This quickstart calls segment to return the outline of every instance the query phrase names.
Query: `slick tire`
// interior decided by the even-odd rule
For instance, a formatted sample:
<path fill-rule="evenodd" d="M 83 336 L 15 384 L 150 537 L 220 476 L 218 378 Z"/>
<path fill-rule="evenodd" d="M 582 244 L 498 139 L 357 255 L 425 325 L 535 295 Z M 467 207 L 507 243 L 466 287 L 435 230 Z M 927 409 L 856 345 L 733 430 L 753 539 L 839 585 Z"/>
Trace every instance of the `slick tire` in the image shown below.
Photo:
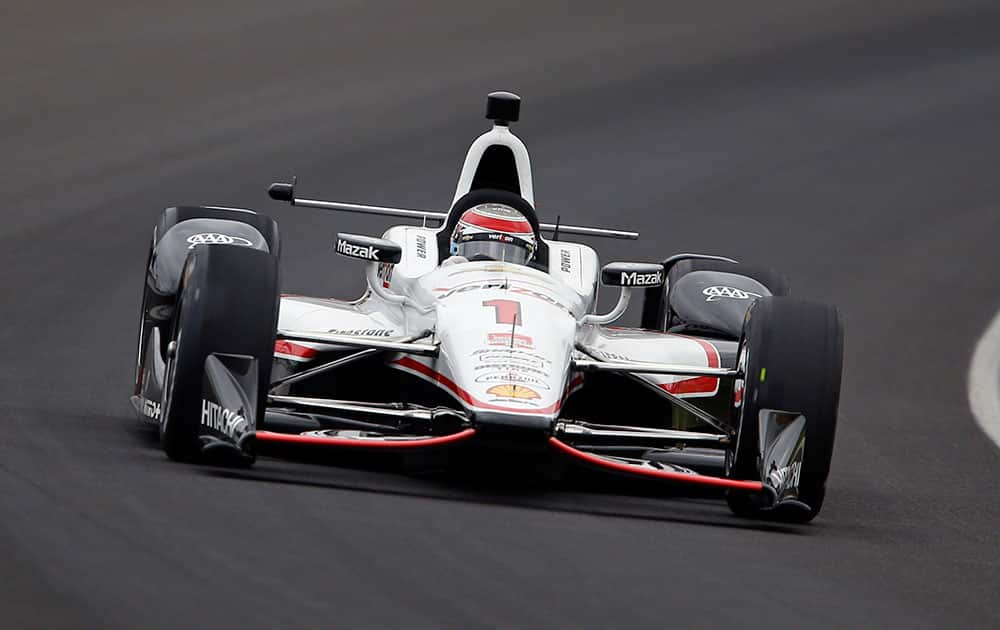
<path fill-rule="evenodd" d="M 278 308 L 278 259 L 265 251 L 229 245 L 202 245 L 191 250 L 186 260 L 170 338 L 173 348 L 167 359 L 160 434 L 162 447 L 171 460 L 192 461 L 198 459 L 200 451 L 199 434 L 202 388 L 205 360 L 212 353 L 248 355 L 258 359 L 258 376 L 257 425 L 261 423 L 265 407 L 275 340 Z"/>
<path fill-rule="evenodd" d="M 669 291 L 683 275 L 696 271 L 716 271 L 743 275 L 763 284 L 774 296 L 785 296 L 789 294 L 789 283 L 787 278 L 769 267 L 744 263 L 733 263 L 719 260 L 689 259 L 679 261 L 670 268 L 664 287 L 653 292 L 647 291 L 642 313 L 642 327 L 647 329 L 665 331 L 677 323 L 672 319 L 669 307 Z"/>
<path fill-rule="evenodd" d="M 809 510 L 763 510 L 745 493 L 731 491 L 726 495 L 729 506 L 736 515 L 806 523 L 819 513 L 823 503 L 835 438 L 842 370 L 843 329 L 836 309 L 832 306 L 785 297 L 770 296 L 757 299 L 747 312 L 738 353 L 738 363 L 745 375 L 742 382 L 737 381 L 735 389 L 740 401 L 734 398 L 732 422 L 737 429 L 736 445 L 727 455 L 727 477 L 744 480 L 761 480 L 758 438 L 760 410 L 767 409 L 800 412 L 806 417 L 805 446 L 799 480 L 799 500 L 809 506 Z"/>

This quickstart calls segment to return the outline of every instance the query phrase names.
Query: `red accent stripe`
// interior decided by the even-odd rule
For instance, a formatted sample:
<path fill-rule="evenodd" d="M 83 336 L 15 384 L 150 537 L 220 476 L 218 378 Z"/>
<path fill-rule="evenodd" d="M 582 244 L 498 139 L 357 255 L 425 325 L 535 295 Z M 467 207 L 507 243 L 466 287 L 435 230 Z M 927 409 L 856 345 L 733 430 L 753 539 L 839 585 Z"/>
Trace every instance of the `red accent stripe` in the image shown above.
<path fill-rule="evenodd" d="M 719 368 L 721 361 L 720 356 L 717 348 L 712 344 L 706 340 L 695 337 L 688 337 L 701 345 L 706 354 L 709 368 Z"/>
<path fill-rule="evenodd" d="M 592 465 L 617 472 L 664 480 L 681 482 L 709 486 L 744 490 L 754 492 L 763 492 L 763 486 L 761 482 L 736 480 L 732 479 L 643 468 L 633 465 L 614 461 L 579 450 L 553 437 L 549 437 L 549 443 L 556 448 L 566 454 Z"/>
<path fill-rule="evenodd" d="M 460 222 L 479 228 L 504 232 L 515 234 L 533 234 L 533 230 L 530 223 L 526 220 L 510 220 L 484 216 L 475 213 L 471 216 L 467 217 L 463 216 L 460 220 Z"/>
<path fill-rule="evenodd" d="M 257 440 L 273 443 L 288 443 L 342 447 L 385 449 L 406 449 L 438 446 L 456 443 L 470 438 L 475 434 L 475 430 L 470 428 L 457 433 L 444 436 L 407 440 L 379 441 L 367 439 L 358 439 L 335 437 L 311 436 L 296 434 L 288 434 L 265 431 L 257 431 L 254 435 Z"/>
<path fill-rule="evenodd" d="M 682 380 L 671 383 L 660 384 L 659 387 L 672 394 L 682 394 L 711 393 L 717 390 L 719 382 L 719 378 L 702 376 Z M 698 343 L 704 350 L 709 368 L 718 368 L 721 364 L 721 359 L 717 348 L 708 341 L 695 337 L 666 333 L 671 335 L 690 339 Z"/>
<path fill-rule="evenodd" d="M 285 340 L 276 340 L 274 349 L 275 353 L 278 353 L 295 356 L 302 358 L 312 358 L 319 352 L 312 348 L 298 344 Z"/>
<path fill-rule="evenodd" d="M 681 394 L 710 393 L 716 390 L 718 379 L 714 377 L 710 377 L 701 376 L 686 379 L 670 383 L 664 383 L 659 385 L 660 388 L 672 394 Z"/>
<path fill-rule="evenodd" d="M 416 371 L 440 384 L 453 392 L 463 401 L 476 408 L 522 414 L 548 414 L 557 412 L 561 406 L 562 400 L 558 401 L 544 408 L 513 408 L 501 406 L 478 400 L 447 377 L 424 364 L 410 357 L 402 357 L 394 362 L 400 366 Z"/>

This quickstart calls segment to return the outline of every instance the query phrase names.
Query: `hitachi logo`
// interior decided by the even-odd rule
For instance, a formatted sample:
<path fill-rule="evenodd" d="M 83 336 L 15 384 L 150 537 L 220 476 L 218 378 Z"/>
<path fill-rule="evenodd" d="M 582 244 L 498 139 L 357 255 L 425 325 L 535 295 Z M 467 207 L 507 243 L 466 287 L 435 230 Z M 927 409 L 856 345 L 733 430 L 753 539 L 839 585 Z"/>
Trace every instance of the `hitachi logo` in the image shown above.
<path fill-rule="evenodd" d="M 369 260 L 379 260 L 378 257 L 380 250 L 371 245 L 367 246 L 362 246 L 353 244 L 345 240 L 339 239 L 337 243 L 336 251 L 342 255 Z"/>
<path fill-rule="evenodd" d="M 242 415 L 225 408 L 214 402 L 203 399 L 202 404 L 201 424 L 208 428 L 222 433 L 231 437 L 236 437 L 247 429 L 247 419 Z"/>
<path fill-rule="evenodd" d="M 662 273 L 658 271 L 651 273 L 640 273 L 636 271 L 628 272 L 623 271 L 621 274 L 621 286 L 656 286 L 662 284 Z"/>
<path fill-rule="evenodd" d="M 769 485 L 780 493 L 789 490 L 797 490 L 800 482 L 801 466 L 801 462 L 797 461 L 780 468 L 775 467 L 769 472 L 767 480 Z"/>

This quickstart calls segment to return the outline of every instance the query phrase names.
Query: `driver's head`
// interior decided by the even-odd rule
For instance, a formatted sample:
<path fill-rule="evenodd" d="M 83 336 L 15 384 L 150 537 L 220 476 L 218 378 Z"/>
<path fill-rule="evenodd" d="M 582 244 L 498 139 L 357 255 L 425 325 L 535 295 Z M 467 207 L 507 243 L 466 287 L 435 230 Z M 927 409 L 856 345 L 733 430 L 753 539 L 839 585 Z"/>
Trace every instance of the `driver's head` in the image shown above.
<path fill-rule="evenodd" d="M 537 240 L 531 225 L 525 216 L 510 206 L 498 203 L 485 203 L 473 207 L 462 214 L 451 238 L 450 253 L 464 257 L 470 260 L 494 260 L 526 265 L 534 256 L 537 245 Z"/>

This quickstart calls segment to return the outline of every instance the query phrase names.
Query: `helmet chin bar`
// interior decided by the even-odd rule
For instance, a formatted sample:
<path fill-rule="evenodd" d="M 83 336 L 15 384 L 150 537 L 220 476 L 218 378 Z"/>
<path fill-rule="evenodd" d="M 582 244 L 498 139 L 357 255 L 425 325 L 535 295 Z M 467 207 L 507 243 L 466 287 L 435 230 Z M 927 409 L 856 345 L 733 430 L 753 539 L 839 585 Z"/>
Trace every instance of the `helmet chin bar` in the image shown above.
<path fill-rule="evenodd" d="M 618 301 L 611 311 L 603 315 L 593 314 L 585 315 L 581 320 L 581 324 L 597 324 L 601 325 L 610 323 L 618 319 L 624 314 L 628 307 L 633 289 L 632 287 L 622 286 L 620 292 Z"/>

